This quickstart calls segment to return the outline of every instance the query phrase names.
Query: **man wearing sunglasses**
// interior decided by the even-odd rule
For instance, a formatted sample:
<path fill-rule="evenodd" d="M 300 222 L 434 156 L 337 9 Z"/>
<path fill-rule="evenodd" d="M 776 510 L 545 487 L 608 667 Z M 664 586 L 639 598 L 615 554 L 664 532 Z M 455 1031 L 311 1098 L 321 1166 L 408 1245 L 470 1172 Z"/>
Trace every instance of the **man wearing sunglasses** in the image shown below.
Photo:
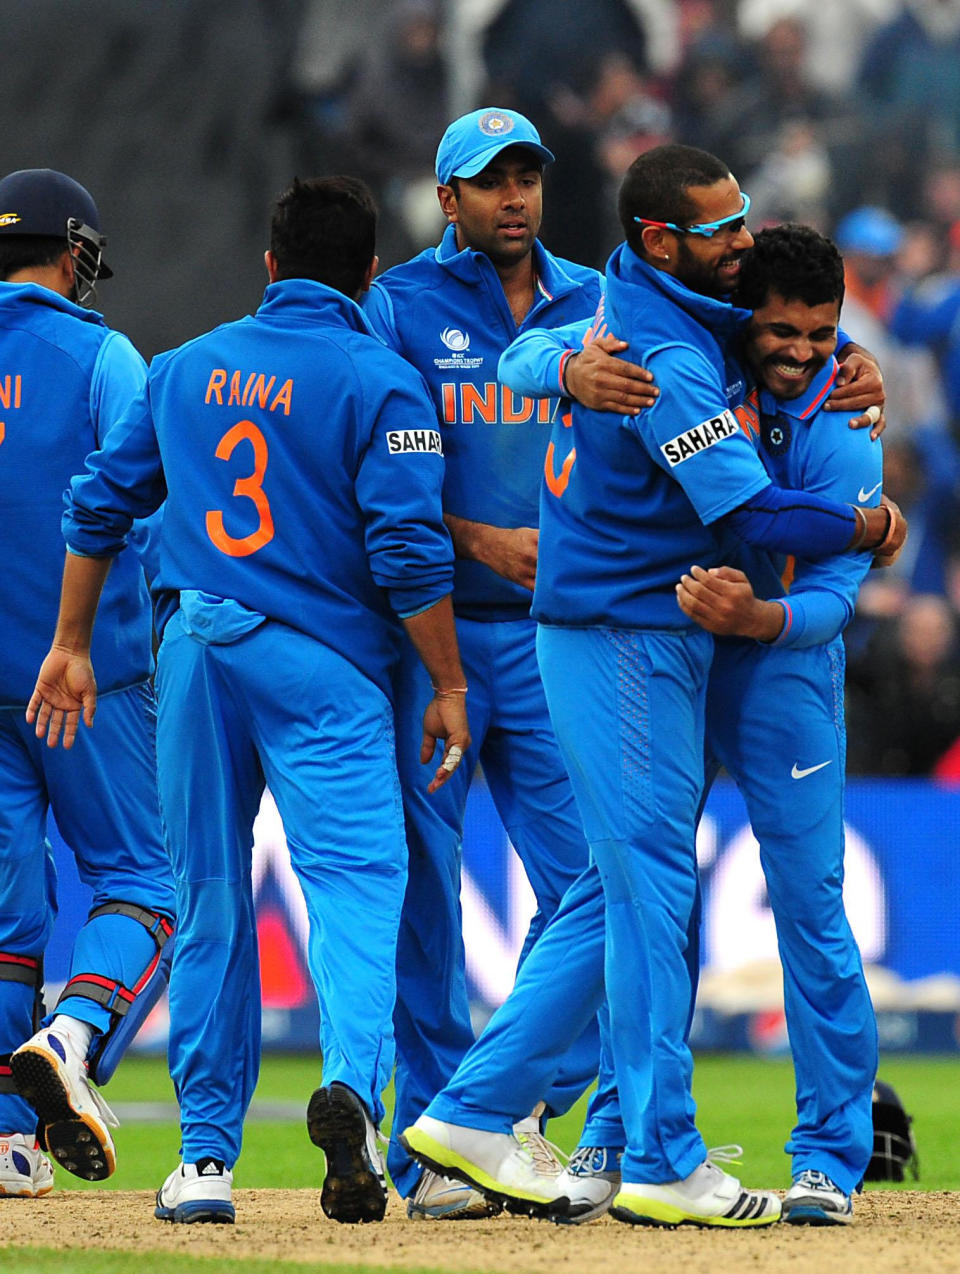
<path fill-rule="evenodd" d="M 559 1051 L 606 989 L 611 1013 L 613 1051 L 627 1141 L 613 1215 L 626 1222 L 737 1227 L 769 1224 L 780 1217 L 780 1204 L 770 1193 L 744 1190 L 711 1159 L 693 1121 L 692 1061 L 686 1039 L 696 968 L 697 888 L 693 832 L 703 779 L 704 694 L 714 646 L 677 605 L 675 586 L 694 561 L 720 565 L 731 535 L 759 548 L 820 557 L 878 547 L 885 554 L 900 544 L 906 529 L 893 510 L 855 506 L 774 487 L 734 413 L 747 394 L 734 342 L 750 314 L 726 303 L 752 239 L 743 222 L 747 204 L 724 164 L 704 152 L 674 145 L 648 153 L 633 164 L 620 193 L 620 212 L 627 239 L 607 267 L 607 313 L 614 330 L 625 332 L 661 387 L 658 402 L 638 420 L 575 408 L 556 423 L 546 459 L 535 614 L 539 622 L 538 653 L 550 711 L 591 845 L 594 863 L 572 888 L 518 977 L 517 987 L 443 1092 L 403 1138 L 422 1161 L 470 1179 L 496 1197 L 517 1197 L 567 1220 L 587 1219 L 587 1209 L 575 1215 L 557 1182 L 531 1182 L 508 1135 L 511 1104 L 520 1109 L 549 1080 L 551 1045 Z M 539 1024 L 536 1051 L 519 1046 L 525 1018 Z M 606 913 L 605 972 L 596 957 L 597 919 Z M 563 970 L 563 1004 L 547 1003 L 559 971 Z M 502 1078 L 510 1065 L 509 1096 Z"/>

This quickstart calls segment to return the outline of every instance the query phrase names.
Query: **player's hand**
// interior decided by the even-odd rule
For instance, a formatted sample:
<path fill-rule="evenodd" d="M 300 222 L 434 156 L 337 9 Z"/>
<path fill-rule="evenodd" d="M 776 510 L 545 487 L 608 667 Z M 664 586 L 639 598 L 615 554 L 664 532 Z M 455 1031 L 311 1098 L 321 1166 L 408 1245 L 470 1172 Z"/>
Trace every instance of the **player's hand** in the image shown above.
<path fill-rule="evenodd" d="M 62 736 L 63 747 L 69 749 L 74 742 L 81 714 L 87 727 L 92 727 L 96 709 L 97 689 L 92 664 L 88 656 L 54 646 L 50 650 L 41 667 L 37 682 L 26 711 L 27 723 L 36 723 L 35 731 L 37 739 L 46 736 L 48 747 L 56 747 Z"/>
<path fill-rule="evenodd" d="M 890 566 L 896 561 L 900 554 L 907 538 L 908 526 L 907 520 L 897 504 L 885 495 L 881 495 L 881 503 L 891 511 L 891 525 L 883 541 L 874 551 L 872 568 L 882 568 Z"/>
<path fill-rule="evenodd" d="M 885 399 L 883 377 L 877 362 L 863 353 L 853 352 L 840 365 L 834 388 L 825 405 L 825 410 L 860 413 L 848 420 L 851 428 L 871 427 L 871 438 L 875 440 L 882 434 L 887 424 L 883 412 Z"/>
<path fill-rule="evenodd" d="M 436 693 L 425 710 L 423 721 L 423 736 L 420 755 L 421 764 L 428 765 L 435 754 L 437 740 L 445 740 L 445 748 L 442 760 L 428 787 L 428 793 L 432 794 L 447 782 L 460 765 L 471 741 L 465 706 L 465 693 L 446 693 L 441 691 Z"/>
<path fill-rule="evenodd" d="M 628 343 L 608 335 L 592 342 L 567 360 L 564 370 L 564 382 L 569 395 L 589 409 L 614 412 L 624 415 L 637 415 L 644 409 L 652 406 L 659 394 L 651 373 L 641 366 L 616 356 L 628 348 Z"/>
<path fill-rule="evenodd" d="M 738 635 L 765 641 L 773 641 L 782 629 L 784 617 L 783 607 L 757 598 L 747 577 L 742 571 L 726 566 L 706 569 L 694 564 L 688 574 L 683 575 L 676 587 L 678 603 L 685 614 L 709 632 L 719 635 Z"/>
<path fill-rule="evenodd" d="M 531 591 L 535 587 L 539 531 L 530 527 L 504 528 L 485 525 L 479 538 L 474 556 L 488 566 L 499 575 Z"/>

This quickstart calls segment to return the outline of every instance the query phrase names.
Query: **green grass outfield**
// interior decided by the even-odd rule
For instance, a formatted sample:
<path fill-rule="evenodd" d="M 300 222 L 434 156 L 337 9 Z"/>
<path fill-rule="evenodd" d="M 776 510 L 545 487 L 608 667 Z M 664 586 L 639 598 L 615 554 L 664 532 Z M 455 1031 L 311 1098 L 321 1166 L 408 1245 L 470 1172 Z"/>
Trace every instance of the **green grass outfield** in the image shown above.
<path fill-rule="evenodd" d="M 697 1058 L 694 1089 L 699 1111 L 698 1123 L 709 1146 L 735 1142 L 744 1146 L 743 1166 L 732 1169 L 746 1184 L 783 1189 L 789 1185 L 789 1161 L 782 1149 L 794 1120 L 792 1069 L 789 1060 L 756 1058 L 740 1055 L 703 1055 Z M 908 1181 L 903 1188 L 930 1190 L 960 1190 L 960 1157 L 956 1152 L 960 1121 L 960 1057 L 884 1057 L 879 1075 L 895 1087 L 913 1118 L 920 1159 L 920 1181 Z M 322 1155 L 310 1144 L 303 1121 L 262 1121 L 254 1115 L 246 1126 L 243 1152 L 234 1172 L 236 1185 L 243 1188 L 304 1188 L 320 1184 Z M 125 1122 L 116 1134 L 119 1168 L 107 1183 L 84 1183 L 58 1168 L 57 1189 L 156 1189 L 178 1160 L 179 1138 L 175 1121 L 160 1123 Z M 320 1080 L 317 1060 L 302 1056 L 265 1057 L 255 1100 L 305 1104 Z M 103 1092 L 109 1100 L 119 1102 L 174 1102 L 173 1091 L 163 1060 L 131 1057 Z M 584 1102 L 563 1118 L 551 1122 L 548 1133 L 568 1153 L 575 1145 L 582 1122 Z M 892 1183 L 879 1188 L 898 1189 Z"/>

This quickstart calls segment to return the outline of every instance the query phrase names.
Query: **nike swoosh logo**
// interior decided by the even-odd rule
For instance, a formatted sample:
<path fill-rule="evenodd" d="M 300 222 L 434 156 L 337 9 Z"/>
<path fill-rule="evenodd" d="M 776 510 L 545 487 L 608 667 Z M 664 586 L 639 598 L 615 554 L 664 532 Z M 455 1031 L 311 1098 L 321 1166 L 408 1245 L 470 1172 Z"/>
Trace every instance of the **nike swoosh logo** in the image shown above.
<path fill-rule="evenodd" d="M 833 762 L 829 760 L 807 768 L 802 769 L 798 767 L 797 763 L 794 763 L 791 772 L 792 779 L 802 779 L 824 768 Z"/>
<path fill-rule="evenodd" d="M 882 481 L 876 484 L 870 491 L 865 492 L 863 488 L 861 487 L 858 494 L 858 500 L 860 503 L 864 503 L 874 495 L 882 485 Z"/>

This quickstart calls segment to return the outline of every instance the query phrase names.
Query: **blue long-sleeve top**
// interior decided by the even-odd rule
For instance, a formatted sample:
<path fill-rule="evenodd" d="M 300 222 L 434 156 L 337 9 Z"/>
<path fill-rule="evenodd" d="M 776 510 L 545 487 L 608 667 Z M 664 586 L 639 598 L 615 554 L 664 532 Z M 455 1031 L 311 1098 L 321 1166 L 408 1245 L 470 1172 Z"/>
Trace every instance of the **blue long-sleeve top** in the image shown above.
<path fill-rule="evenodd" d="M 133 518 L 148 515 L 165 500 L 157 588 L 170 592 L 198 592 L 235 601 L 251 611 L 304 632 L 339 651 L 386 691 L 399 632 L 395 619 L 423 610 L 452 590 L 453 549 L 441 516 L 442 443 L 423 381 L 413 369 L 372 335 L 358 306 L 339 292 L 307 279 L 271 283 L 256 314 L 218 328 L 153 360 L 144 390 L 73 484 L 62 526 L 71 551 L 91 555 L 115 554 L 123 543 Z"/>

